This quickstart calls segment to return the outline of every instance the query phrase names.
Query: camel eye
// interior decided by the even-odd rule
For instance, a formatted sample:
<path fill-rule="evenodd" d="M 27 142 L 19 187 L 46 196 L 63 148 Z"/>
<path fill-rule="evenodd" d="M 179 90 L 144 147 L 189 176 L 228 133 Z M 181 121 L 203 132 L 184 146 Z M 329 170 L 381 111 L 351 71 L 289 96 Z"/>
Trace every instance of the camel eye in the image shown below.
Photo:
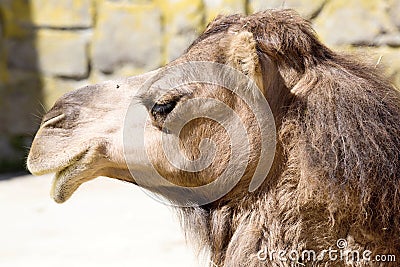
<path fill-rule="evenodd" d="M 155 103 L 151 110 L 151 114 L 155 117 L 163 116 L 167 116 L 175 107 L 178 101 L 174 100 L 166 103 Z"/>

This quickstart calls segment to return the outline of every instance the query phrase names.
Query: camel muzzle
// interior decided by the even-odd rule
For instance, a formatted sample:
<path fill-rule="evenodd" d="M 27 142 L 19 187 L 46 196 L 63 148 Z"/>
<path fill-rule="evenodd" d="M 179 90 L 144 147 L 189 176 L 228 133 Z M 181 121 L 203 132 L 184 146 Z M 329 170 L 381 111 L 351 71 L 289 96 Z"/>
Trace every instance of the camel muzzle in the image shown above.
<path fill-rule="evenodd" d="M 123 154 L 122 128 L 126 111 L 136 92 L 151 73 L 122 80 L 111 81 L 82 88 L 69 92 L 60 98 L 44 117 L 32 144 L 27 161 L 27 166 L 30 172 L 35 175 L 41 175 L 55 172 L 51 193 L 54 200 L 60 203 L 66 201 L 82 183 L 100 176 L 106 176 L 130 182 L 134 181 L 127 168 Z"/>

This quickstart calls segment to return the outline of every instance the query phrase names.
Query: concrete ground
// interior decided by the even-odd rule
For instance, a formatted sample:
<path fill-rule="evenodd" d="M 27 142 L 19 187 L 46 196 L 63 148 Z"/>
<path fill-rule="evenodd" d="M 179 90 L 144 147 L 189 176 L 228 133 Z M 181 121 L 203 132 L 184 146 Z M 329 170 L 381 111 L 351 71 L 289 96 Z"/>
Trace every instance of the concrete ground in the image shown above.
<path fill-rule="evenodd" d="M 186 244 L 178 222 L 170 208 L 155 201 L 135 186 L 106 178 L 98 178 L 81 186 L 68 202 L 61 204 L 57 204 L 50 199 L 49 192 L 52 176 L 35 177 L 28 175 L 5 180 L 0 180 L 0 266 L 9 267 L 32 267 L 36 266 L 45 267 L 69 267 L 74 266 L 95 267 L 115 266 L 119 267 L 150 266 L 186 266 L 205 266 L 204 261 L 195 259 L 195 254 L 191 246 Z"/>

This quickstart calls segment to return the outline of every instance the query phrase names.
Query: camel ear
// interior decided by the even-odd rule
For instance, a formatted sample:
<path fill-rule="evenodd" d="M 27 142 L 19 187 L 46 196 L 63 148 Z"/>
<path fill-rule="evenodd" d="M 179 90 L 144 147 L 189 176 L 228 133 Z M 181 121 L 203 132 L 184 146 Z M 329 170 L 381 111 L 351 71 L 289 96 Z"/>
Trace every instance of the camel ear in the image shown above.
<path fill-rule="evenodd" d="M 246 75 L 254 81 L 260 89 L 266 98 L 275 116 L 280 116 L 282 107 L 285 105 L 286 100 L 290 98 L 290 90 L 286 87 L 285 82 L 280 73 L 277 64 L 265 53 L 257 51 L 258 45 L 252 32 L 246 31 L 240 31 L 238 32 L 233 32 L 228 36 L 220 41 L 220 45 L 226 52 L 226 60 L 227 64 L 237 69 Z"/>
<path fill-rule="evenodd" d="M 242 31 L 240 32 L 233 32 L 233 34 L 221 39 L 220 43 L 220 47 L 226 51 L 226 58 L 227 64 L 240 71 L 255 81 L 258 87 L 263 91 L 263 86 L 262 79 L 261 68 L 256 48 L 256 41 L 255 41 L 252 33 L 247 31 Z"/>

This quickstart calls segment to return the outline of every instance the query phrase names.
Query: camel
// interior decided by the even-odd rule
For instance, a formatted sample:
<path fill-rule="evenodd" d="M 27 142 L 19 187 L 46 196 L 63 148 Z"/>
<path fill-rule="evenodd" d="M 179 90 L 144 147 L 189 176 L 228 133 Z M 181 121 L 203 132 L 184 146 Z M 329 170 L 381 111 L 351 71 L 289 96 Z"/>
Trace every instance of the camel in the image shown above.
<path fill-rule="evenodd" d="M 162 68 L 137 76 L 85 87 L 68 93 L 59 99 L 44 117 L 32 145 L 27 162 L 28 169 L 34 174 L 56 173 L 51 192 L 55 201 L 61 203 L 67 200 L 81 184 L 99 176 L 104 176 L 136 184 L 174 204 L 186 234 L 199 250 L 209 252 L 210 266 L 397 266 L 394 259 L 400 253 L 400 96 L 398 91 L 381 73 L 380 68 L 356 56 L 335 52 L 319 41 L 310 24 L 293 10 L 283 9 L 265 11 L 246 16 L 240 14 L 217 17 L 189 47 L 182 56 Z M 275 135 L 269 130 L 267 139 L 274 139 L 274 145 L 266 152 L 261 149 L 264 135 L 250 104 L 233 92 L 217 84 L 193 82 L 167 90 L 156 82 L 164 77 L 164 72 L 175 66 L 190 66 L 191 62 L 220 64 L 240 73 L 237 84 L 245 87 L 254 83 L 260 95 L 252 96 L 257 101 L 266 100 L 268 104 L 267 124 L 274 129 Z M 217 180 L 227 165 L 235 148 L 230 146 L 230 138 L 235 138 L 244 130 L 249 142 L 238 150 L 244 152 L 245 169 L 233 186 L 225 188 L 226 193 L 212 200 L 204 189 L 207 201 L 190 200 L 184 203 L 186 195 Z M 242 128 L 235 126 L 236 137 L 228 135 L 231 112 L 219 117 L 224 124 L 206 116 L 195 118 L 178 127 L 179 131 L 168 129 L 179 123 L 181 117 L 173 114 L 195 99 L 213 99 L 233 111 Z M 169 147 L 181 153 L 186 163 L 181 165 L 163 149 L 163 136 L 173 136 L 178 139 L 178 145 Z M 250 186 L 263 153 L 272 153 L 261 182 L 250 190 Z M 140 145 L 124 149 L 124 131 L 143 135 L 137 143 L 145 143 L 145 153 Z M 208 163 L 207 151 L 212 151 L 214 156 L 206 167 L 189 170 L 185 164 L 204 157 Z M 185 115 L 201 108 L 216 116 L 215 107 L 198 101 L 198 106 L 189 106 Z M 158 175 L 183 190 L 171 190 L 147 173 Z M 128 113 L 131 106 L 140 107 L 137 117 L 144 116 L 144 123 L 136 123 L 135 112 Z M 174 76 L 190 75 L 190 71 L 175 72 Z M 142 171 L 152 168 L 153 172 Z"/>

